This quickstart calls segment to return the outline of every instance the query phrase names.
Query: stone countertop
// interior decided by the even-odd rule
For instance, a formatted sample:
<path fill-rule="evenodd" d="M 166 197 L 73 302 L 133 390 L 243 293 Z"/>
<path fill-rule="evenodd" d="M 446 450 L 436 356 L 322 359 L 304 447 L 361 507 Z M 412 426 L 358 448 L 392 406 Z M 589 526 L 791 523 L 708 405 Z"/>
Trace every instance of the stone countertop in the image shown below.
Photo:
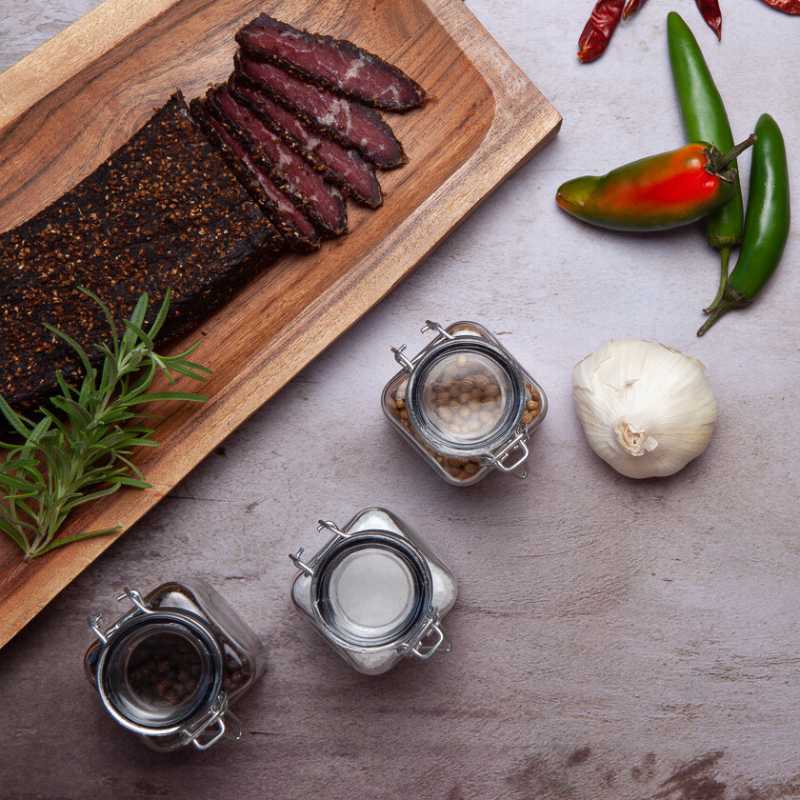
<path fill-rule="evenodd" d="M 679 7 L 698 35 L 742 139 L 765 109 L 781 122 L 791 153 L 800 149 L 800 117 L 794 76 L 800 74 L 799 21 L 771 11 L 755 0 L 727 4 L 722 46 L 702 24 L 693 3 L 653 0 L 617 36 L 605 58 L 589 67 L 576 64 L 574 46 L 590 2 L 471 0 L 468 4 L 566 118 L 559 138 L 495 193 L 422 267 L 239 430 L 159 506 L 78 579 L 0 653 L 0 798 L 118 798 L 375 798 L 664 800 L 764 800 L 800 796 L 800 757 L 797 751 L 800 651 L 798 506 L 800 434 L 794 421 L 800 377 L 800 243 L 796 227 L 780 273 L 752 310 L 727 317 L 705 340 L 695 339 L 701 308 L 713 294 L 718 267 L 701 234 L 692 230 L 649 237 L 600 234 L 558 213 L 552 195 L 560 181 L 679 145 L 682 135 L 666 58 L 665 13 Z M 148 589 L 166 578 L 196 575 L 211 581 L 268 641 L 268 674 L 239 710 L 246 732 L 242 742 L 202 754 L 153 755 L 106 717 L 81 673 L 89 611 L 115 612 L 114 594 L 123 584 Z M 446 623 L 454 651 L 423 666 L 407 662 L 383 678 L 367 679 L 346 668 L 289 606 L 290 550 L 318 542 L 313 523 L 321 516 L 345 523 L 359 508 L 381 504 L 405 516 L 433 545 L 460 579 L 460 599 Z M 552 410 L 535 440 L 531 478 L 525 483 L 497 476 L 466 492 L 442 484 L 386 424 L 377 407 L 380 390 L 393 371 L 390 344 L 422 345 L 417 329 L 425 319 L 478 319 L 490 327 L 548 390 Z M 704 360 L 721 406 L 718 430 L 706 455 L 672 479 L 637 483 L 621 478 L 591 454 L 575 418 L 570 393 L 570 368 L 585 354 L 616 337 L 656 338 Z M 4 0 L 0 14 L 0 68 L 9 65 L 95 4 L 92 0 Z"/>

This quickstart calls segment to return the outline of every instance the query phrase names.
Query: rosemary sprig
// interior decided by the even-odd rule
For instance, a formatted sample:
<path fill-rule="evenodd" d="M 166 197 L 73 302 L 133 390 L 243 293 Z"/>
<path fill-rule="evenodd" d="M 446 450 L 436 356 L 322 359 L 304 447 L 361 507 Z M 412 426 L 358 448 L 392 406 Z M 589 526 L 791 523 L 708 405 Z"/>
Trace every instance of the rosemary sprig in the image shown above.
<path fill-rule="evenodd" d="M 145 331 L 144 322 L 150 301 L 146 293 L 140 297 L 121 335 L 107 306 L 93 292 L 82 290 L 100 306 L 110 328 L 110 342 L 97 345 L 103 356 L 100 368 L 95 368 L 85 350 L 71 336 L 49 325 L 48 329 L 74 349 L 85 371 L 79 387 L 70 386 L 59 371 L 56 376 L 60 394 L 49 399 L 50 408 L 40 407 L 41 418 L 36 421 L 15 412 L 0 395 L 0 412 L 22 441 L 0 444 L 6 455 L 0 467 L 0 489 L 4 494 L 0 507 L 0 529 L 22 550 L 26 561 L 73 542 L 117 532 L 118 527 L 83 532 L 60 538 L 56 537 L 70 513 L 80 505 L 112 494 L 124 486 L 142 489 L 150 487 L 130 458 L 135 447 L 157 447 L 152 429 L 131 421 L 140 416 L 139 405 L 164 400 L 206 401 L 203 395 L 181 391 L 147 392 L 159 370 L 174 385 L 177 374 L 202 382 L 211 370 L 189 360 L 200 342 L 174 356 L 156 354 L 153 344 L 167 317 L 171 297 L 168 291 L 152 324 Z"/>

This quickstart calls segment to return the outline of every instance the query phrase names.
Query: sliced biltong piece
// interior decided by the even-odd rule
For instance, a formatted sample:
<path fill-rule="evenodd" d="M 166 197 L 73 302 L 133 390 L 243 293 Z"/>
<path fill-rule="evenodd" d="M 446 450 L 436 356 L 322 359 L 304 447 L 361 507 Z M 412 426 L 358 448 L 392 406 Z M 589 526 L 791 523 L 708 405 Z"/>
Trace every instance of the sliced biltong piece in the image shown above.
<path fill-rule="evenodd" d="M 236 68 L 239 73 L 265 91 L 281 104 L 292 111 L 313 128 L 329 135 L 345 147 L 357 149 L 364 157 L 383 170 L 398 167 L 407 162 L 403 148 L 391 129 L 377 112 L 357 101 L 342 97 L 303 81 L 271 63 L 254 59 L 239 53 L 236 58 Z"/>
<path fill-rule="evenodd" d="M 230 81 L 230 89 L 234 96 L 250 108 L 271 128 L 296 150 L 329 181 L 340 187 L 346 195 L 372 208 L 378 208 L 382 203 L 382 192 L 373 167 L 369 164 L 353 149 L 346 149 L 334 141 L 313 131 L 295 115 L 238 75 Z"/>
<path fill-rule="evenodd" d="M 192 115 L 207 136 L 223 154 L 231 167 L 245 184 L 261 207 L 287 239 L 297 249 L 306 252 L 320 248 L 319 234 L 313 224 L 274 183 L 264 170 L 254 160 L 243 143 L 236 138 L 208 109 L 203 101 L 194 98 L 190 105 Z"/>
<path fill-rule="evenodd" d="M 331 90 L 340 92 L 370 105 L 389 111 L 404 111 L 421 106 L 426 100 L 425 91 L 403 71 L 346 40 L 310 33 L 293 27 L 262 13 L 237 33 L 236 40 L 244 50 L 260 58 L 270 60 L 294 72 L 303 78 Z"/>
<path fill-rule="evenodd" d="M 254 114 L 232 96 L 226 86 L 219 86 L 207 92 L 208 105 L 218 116 L 244 138 L 252 150 L 270 170 L 270 174 L 279 184 L 323 230 L 333 235 L 340 235 L 347 230 L 346 206 L 340 193 L 331 186 Z"/>
<path fill-rule="evenodd" d="M 71 334 L 95 357 L 95 345 L 109 340 L 108 325 L 95 303 L 79 291 L 79 286 L 93 290 L 110 306 L 114 319 L 121 325 L 144 290 L 150 293 L 153 312 L 169 287 L 175 300 L 160 340 L 163 345 L 200 324 L 255 272 L 272 262 L 285 243 L 218 152 L 193 123 L 181 97 L 176 95 L 97 170 L 26 224 L 0 236 L 0 394 L 22 413 L 33 411 L 56 390 L 55 371 L 61 368 L 69 381 L 77 378 L 81 369 L 71 350 L 45 329 L 47 322 Z M 32 234 L 20 239 L 20 229 Z"/>

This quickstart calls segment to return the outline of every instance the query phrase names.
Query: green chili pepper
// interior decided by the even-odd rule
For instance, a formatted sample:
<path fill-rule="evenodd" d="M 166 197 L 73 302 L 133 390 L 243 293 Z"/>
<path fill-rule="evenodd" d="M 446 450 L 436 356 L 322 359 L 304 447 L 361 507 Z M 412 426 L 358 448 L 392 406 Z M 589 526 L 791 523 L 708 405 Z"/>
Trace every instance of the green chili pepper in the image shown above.
<path fill-rule="evenodd" d="M 688 141 L 707 141 L 725 153 L 733 147 L 734 140 L 724 104 L 693 33 L 678 13 L 670 12 L 667 19 L 669 52 L 673 75 Z M 741 242 L 744 229 L 743 203 L 739 180 L 737 175 L 733 196 L 728 203 L 709 216 L 706 227 L 707 238 L 710 246 L 719 251 L 721 259 L 721 273 L 718 294 L 710 308 L 720 301 L 728 279 L 728 266 L 732 248 Z"/>
<path fill-rule="evenodd" d="M 752 137 L 725 154 L 704 143 L 693 143 L 676 150 L 642 159 L 620 167 L 603 176 L 583 176 L 562 184 L 557 191 L 556 200 L 560 208 L 578 219 L 600 227 L 624 231 L 649 231 L 664 230 L 695 222 L 730 200 L 735 189 L 736 173 L 731 164 L 741 152 L 753 143 Z"/>
<path fill-rule="evenodd" d="M 756 141 L 753 152 L 749 196 L 743 243 L 738 262 L 731 275 L 721 301 L 698 332 L 701 337 L 728 311 L 749 305 L 772 276 L 779 263 L 789 236 L 790 224 L 790 199 L 788 169 L 784 140 L 778 125 L 770 115 L 765 114 L 760 117 L 755 131 Z"/>

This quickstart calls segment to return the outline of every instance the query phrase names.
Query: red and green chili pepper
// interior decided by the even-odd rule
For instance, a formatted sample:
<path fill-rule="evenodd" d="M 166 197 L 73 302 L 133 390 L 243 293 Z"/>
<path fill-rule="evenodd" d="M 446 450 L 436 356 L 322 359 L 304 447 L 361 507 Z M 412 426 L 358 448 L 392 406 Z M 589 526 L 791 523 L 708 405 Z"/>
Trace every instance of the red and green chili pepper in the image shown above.
<path fill-rule="evenodd" d="M 642 159 L 621 167 L 603 176 L 584 176 L 564 183 L 558 190 L 556 199 L 560 208 L 578 219 L 605 228 L 626 231 L 651 231 L 668 229 L 695 222 L 722 205 L 730 201 L 735 191 L 736 171 L 731 165 L 737 155 L 752 144 L 752 137 L 724 155 L 714 147 L 703 143 L 694 143 L 676 150 Z"/>
<path fill-rule="evenodd" d="M 701 337 L 727 312 L 749 305 L 766 284 L 778 266 L 788 239 L 790 227 L 790 196 L 787 158 L 783 136 L 775 120 L 765 113 L 759 120 L 755 132 L 756 140 L 753 152 L 749 196 L 744 238 L 738 262 L 730 277 L 722 299 L 710 312 L 709 318 L 697 333 Z"/>

